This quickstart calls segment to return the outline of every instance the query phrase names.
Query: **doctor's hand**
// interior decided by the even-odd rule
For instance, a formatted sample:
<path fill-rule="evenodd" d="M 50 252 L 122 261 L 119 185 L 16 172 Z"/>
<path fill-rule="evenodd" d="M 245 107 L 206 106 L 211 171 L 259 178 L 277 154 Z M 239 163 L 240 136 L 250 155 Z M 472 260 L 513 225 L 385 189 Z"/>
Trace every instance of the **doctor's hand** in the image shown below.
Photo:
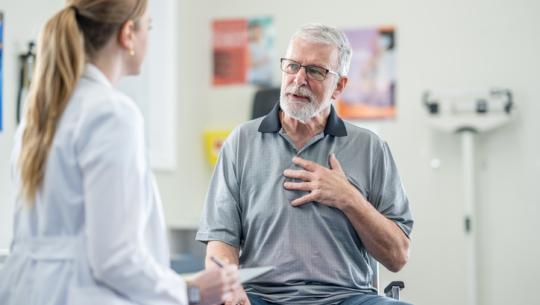
<path fill-rule="evenodd" d="M 238 270 L 237 266 L 231 265 L 227 265 L 222 268 L 214 268 L 203 271 L 197 274 L 188 280 L 189 283 L 198 287 L 200 291 L 200 305 L 206 305 L 221 304 L 226 301 L 230 300 L 236 302 L 241 299 L 241 294 L 243 293 L 243 289 L 240 283 L 239 278 Z"/>
<path fill-rule="evenodd" d="M 238 295 L 236 300 L 232 298 L 232 296 L 225 301 L 224 305 L 251 305 L 246 293 L 242 287 L 241 287 Z"/>
<path fill-rule="evenodd" d="M 294 206 L 299 206 L 314 201 L 343 210 L 346 205 L 359 196 L 363 198 L 361 194 L 348 180 L 339 162 L 333 153 L 329 156 L 330 169 L 322 166 L 317 163 L 297 157 L 293 157 L 293 163 L 304 169 L 296 170 L 288 169 L 283 172 L 283 175 L 288 178 L 298 179 L 303 180 L 298 182 L 286 181 L 283 186 L 289 190 L 296 190 L 309 192 L 307 194 L 290 202 Z"/>

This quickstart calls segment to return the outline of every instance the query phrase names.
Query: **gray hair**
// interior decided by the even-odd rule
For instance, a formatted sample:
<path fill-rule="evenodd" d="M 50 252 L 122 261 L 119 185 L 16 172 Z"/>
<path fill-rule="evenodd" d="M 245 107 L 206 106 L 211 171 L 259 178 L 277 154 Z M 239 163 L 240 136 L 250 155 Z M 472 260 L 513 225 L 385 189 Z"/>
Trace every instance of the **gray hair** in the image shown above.
<path fill-rule="evenodd" d="M 297 38 L 300 38 L 311 42 L 327 44 L 335 46 L 337 49 L 339 54 L 338 61 L 338 71 L 341 76 L 346 76 L 349 71 L 352 54 L 352 48 L 348 39 L 344 33 L 336 28 L 320 24 L 308 24 L 303 26 L 291 36 L 291 41 Z"/>

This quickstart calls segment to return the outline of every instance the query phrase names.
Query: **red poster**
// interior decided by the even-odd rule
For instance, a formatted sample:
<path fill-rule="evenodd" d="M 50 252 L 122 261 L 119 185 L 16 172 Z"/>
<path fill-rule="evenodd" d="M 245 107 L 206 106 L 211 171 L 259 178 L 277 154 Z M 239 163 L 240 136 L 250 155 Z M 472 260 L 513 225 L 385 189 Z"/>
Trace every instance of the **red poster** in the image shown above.
<path fill-rule="evenodd" d="M 214 35 L 213 40 L 213 85 L 242 84 L 246 83 L 248 59 L 248 38 L 247 31 L 248 21 L 245 19 L 239 19 L 235 20 L 222 20 L 213 22 L 213 31 Z"/>

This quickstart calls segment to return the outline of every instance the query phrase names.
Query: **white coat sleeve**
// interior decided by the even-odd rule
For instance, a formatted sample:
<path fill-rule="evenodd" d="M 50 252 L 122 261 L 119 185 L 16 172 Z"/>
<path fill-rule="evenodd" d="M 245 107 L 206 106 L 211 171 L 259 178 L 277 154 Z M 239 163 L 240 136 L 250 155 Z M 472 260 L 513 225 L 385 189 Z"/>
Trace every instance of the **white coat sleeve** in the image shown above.
<path fill-rule="evenodd" d="M 79 165 L 82 172 L 84 189 L 86 231 L 87 239 L 87 252 L 92 273 L 96 280 L 122 296 L 138 304 L 188 304 L 185 281 L 166 266 L 159 264 L 147 250 L 143 241 L 143 231 L 147 217 L 149 194 L 147 183 L 149 169 L 146 163 L 142 117 L 134 105 L 124 101 L 108 101 L 90 112 L 81 120 L 75 146 L 79 157 Z"/>

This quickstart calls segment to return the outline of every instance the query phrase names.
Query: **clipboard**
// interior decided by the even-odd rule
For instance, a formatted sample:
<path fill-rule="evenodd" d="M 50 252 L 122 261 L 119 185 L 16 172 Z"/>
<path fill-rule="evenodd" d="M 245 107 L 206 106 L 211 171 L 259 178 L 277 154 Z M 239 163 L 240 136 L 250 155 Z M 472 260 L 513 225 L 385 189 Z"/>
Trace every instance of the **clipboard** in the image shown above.
<path fill-rule="evenodd" d="M 239 272 L 240 282 L 243 283 L 249 282 L 251 280 L 261 276 L 275 269 L 275 267 L 271 266 L 263 266 L 265 267 L 261 267 L 247 268 L 239 269 Z"/>

